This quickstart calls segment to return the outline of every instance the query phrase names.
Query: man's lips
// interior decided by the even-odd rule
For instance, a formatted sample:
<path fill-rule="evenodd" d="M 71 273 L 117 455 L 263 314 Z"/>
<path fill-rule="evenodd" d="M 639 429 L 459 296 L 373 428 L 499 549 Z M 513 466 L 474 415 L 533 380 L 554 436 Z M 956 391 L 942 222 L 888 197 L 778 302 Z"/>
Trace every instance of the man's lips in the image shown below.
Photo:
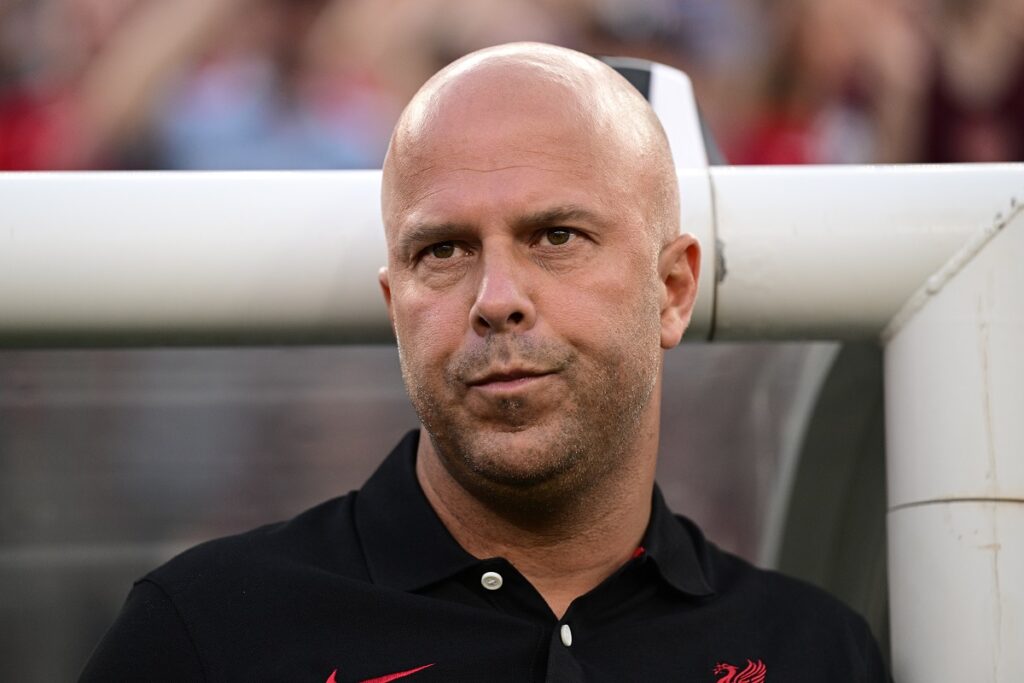
<path fill-rule="evenodd" d="M 535 381 L 553 374 L 551 371 L 533 369 L 512 368 L 491 371 L 475 377 L 466 382 L 467 386 L 486 389 L 513 389 L 521 386 L 525 386 Z"/>

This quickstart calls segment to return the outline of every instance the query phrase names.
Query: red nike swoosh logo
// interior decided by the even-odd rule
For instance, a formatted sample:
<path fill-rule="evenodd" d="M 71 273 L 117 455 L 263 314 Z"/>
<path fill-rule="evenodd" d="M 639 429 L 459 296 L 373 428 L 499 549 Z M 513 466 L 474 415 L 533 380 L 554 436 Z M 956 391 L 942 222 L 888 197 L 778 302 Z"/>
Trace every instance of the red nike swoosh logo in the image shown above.
<path fill-rule="evenodd" d="M 428 668 L 434 665 L 434 663 L 429 664 L 404 671 L 390 674 L 370 679 L 366 679 L 359 683 L 388 683 L 395 680 L 406 677 Z M 325 683 L 337 683 L 336 678 L 337 671 L 335 669 Z"/>

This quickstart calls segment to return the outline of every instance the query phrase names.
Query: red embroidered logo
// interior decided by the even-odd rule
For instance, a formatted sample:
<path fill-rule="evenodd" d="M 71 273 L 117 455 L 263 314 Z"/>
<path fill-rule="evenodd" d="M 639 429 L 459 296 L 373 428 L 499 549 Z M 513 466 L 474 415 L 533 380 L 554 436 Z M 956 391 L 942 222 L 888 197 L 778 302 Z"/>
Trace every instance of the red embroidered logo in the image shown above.
<path fill-rule="evenodd" d="M 433 666 L 434 663 L 429 664 L 404 671 L 364 680 L 359 683 L 388 683 L 395 680 L 406 677 Z M 337 671 L 335 669 L 325 683 L 337 683 L 336 678 Z"/>
<path fill-rule="evenodd" d="M 716 683 L 764 683 L 766 676 L 766 667 L 760 659 L 755 662 L 748 659 L 746 667 L 740 672 L 738 667 L 727 663 L 717 663 L 712 672 L 714 674 L 726 674 L 722 677 L 717 679 Z"/>

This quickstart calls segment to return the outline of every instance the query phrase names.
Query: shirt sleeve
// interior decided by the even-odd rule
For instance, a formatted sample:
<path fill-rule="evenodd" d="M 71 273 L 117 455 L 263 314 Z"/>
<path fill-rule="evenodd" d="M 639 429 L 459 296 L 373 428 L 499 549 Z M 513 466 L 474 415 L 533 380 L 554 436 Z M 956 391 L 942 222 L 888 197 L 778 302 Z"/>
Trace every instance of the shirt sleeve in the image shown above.
<path fill-rule="evenodd" d="M 135 584 L 116 620 L 94 651 L 80 678 L 80 683 L 140 680 L 148 683 L 205 681 L 203 670 L 194 644 L 182 619 L 169 596 L 154 582 L 143 580 Z"/>

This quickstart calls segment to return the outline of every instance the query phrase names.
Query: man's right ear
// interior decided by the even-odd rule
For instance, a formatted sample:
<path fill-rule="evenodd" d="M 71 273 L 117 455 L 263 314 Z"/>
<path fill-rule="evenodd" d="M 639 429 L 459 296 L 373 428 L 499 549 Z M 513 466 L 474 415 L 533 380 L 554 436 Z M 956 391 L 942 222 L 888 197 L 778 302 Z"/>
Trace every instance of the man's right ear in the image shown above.
<path fill-rule="evenodd" d="M 384 266 L 378 270 L 378 282 L 383 295 L 389 319 L 393 331 L 394 333 L 394 320 L 392 300 L 388 268 Z"/>

